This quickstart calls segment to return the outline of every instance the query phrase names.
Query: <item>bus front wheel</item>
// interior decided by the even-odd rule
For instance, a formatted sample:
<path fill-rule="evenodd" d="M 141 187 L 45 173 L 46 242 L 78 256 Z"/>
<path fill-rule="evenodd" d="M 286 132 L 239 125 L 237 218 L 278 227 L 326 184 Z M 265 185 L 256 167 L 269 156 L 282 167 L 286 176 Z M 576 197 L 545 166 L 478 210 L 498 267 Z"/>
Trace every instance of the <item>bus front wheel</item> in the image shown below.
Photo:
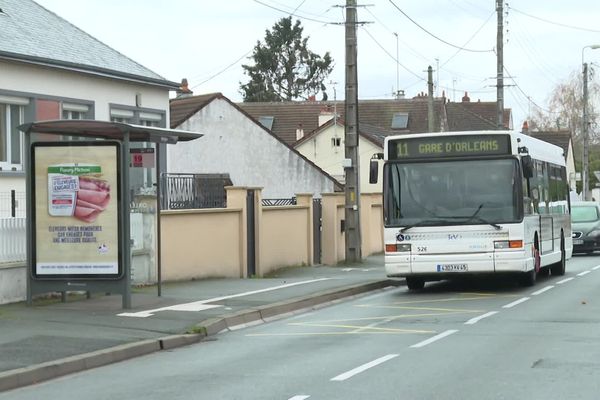
<path fill-rule="evenodd" d="M 423 279 L 412 277 L 406 277 L 406 283 L 409 290 L 420 290 L 424 288 L 425 282 Z"/>
<path fill-rule="evenodd" d="M 525 272 L 522 276 L 522 285 L 527 287 L 534 286 L 536 282 L 537 278 L 537 274 L 540 269 L 541 261 L 539 250 L 537 246 L 535 246 L 534 251 L 534 267 L 531 271 Z"/>

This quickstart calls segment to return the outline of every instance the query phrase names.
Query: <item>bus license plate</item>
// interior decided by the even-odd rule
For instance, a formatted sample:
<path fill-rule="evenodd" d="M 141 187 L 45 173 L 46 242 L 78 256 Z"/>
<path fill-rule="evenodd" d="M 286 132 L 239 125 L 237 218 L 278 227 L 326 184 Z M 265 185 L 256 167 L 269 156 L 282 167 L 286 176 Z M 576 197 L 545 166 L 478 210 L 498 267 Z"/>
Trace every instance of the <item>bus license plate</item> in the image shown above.
<path fill-rule="evenodd" d="M 468 269 L 467 264 L 438 264 L 437 267 L 437 271 L 440 272 L 464 272 L 468 271 Z"/>

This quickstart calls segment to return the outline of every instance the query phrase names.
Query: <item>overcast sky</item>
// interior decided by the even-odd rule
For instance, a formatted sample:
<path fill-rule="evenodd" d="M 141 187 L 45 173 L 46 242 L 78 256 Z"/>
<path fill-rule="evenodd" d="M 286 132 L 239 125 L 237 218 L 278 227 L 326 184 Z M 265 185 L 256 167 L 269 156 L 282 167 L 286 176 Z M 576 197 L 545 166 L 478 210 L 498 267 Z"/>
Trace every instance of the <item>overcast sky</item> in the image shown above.
<path fill-rule="evenodd" d="M 338 24 L 344 21 L 343 0 L 332 2 L 320 0 L 169 0 L 35 0 L 41 4 L 103 42 L 166 78 L 178 82 L 185 76 L 196 94 L 220 92 L 234 101 L 240 101 L 239 84 L 247 81 L 242 68 L 257 41 L 281 18 L 293 13 L 302 23 L 310 50 L 322 55 L 329 50 L 335 62 L 335 68 L 328 81 L 328 98 L 333 99 L 335 86 L 338 100 L 344 97 L 344 27 Z M 368 0 L 358 11 L 358 21 L 369 22 L 358 29 L 359 99 L 391 98 L 398 87 L 409 97 L 427 91 L 425 70 L 429 64 L 435 69 L 434 78 L 438 83 L 437 94 L 444 92 L 450 100 L 460 101 L 466 90 L 472 101 L 495 101 L 496 47 L 497 18 L 494 0 Z M 514 127 L 518 129 L 535 106 L 545 107 L 549 95 L 556 84 L 567 79 L 571 73 L 581 71 L 583 46 L 600 44 L 600 1 L 584 0 L 530 0 L 505 3 L 504 62 L 510 77 L 505 73 L 505 89 L 505 106 L 513 109 Z M 585 49 L 585 61 L 600 64 L 600 50 Z"/>

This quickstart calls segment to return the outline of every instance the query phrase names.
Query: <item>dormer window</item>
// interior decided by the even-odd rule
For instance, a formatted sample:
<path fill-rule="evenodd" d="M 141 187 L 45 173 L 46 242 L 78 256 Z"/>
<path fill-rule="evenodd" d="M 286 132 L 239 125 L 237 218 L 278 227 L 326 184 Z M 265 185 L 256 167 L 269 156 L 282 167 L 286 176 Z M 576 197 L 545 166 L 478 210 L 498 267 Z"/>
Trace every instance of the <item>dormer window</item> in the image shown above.
<path fill-rule="evenodd" d="M 267 129 L 270 130 L 272 130 L 273 123 L 274 121 L 274 117 L 272 116 L 260 116 L 257 121 Z"/>
<path fill-rule="evenodd" d="M 404 112 L 400 112 L 398 113 L 394 113 L 392 120 L 391 127 L 393 129 L 407 129 L 408 123 L 409 114 Z"/>

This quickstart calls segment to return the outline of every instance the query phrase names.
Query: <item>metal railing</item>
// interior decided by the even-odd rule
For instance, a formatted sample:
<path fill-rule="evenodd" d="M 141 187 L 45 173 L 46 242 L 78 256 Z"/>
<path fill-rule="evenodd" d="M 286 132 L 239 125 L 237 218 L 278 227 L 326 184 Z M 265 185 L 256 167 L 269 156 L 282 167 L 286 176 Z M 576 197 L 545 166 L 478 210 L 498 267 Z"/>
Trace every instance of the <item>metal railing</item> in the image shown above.
<path fill-rule="evenodd" d="M 296 205 L 298 200 L 294 197 L 291 198 L 269 199 L 262 199 L 262 206 L 266 207 L 275 206 L 283 206 Z"/>
<path fill-rule="evenodd" d="M 214 208 L 226 208 L 226 196 L 225 187 L 233 185 L 232 184 L 228 174 L 174 174 L 169 173 L 161 175 L 161 209 L 191 209 Z"/>
<path fill-rule="evenodd" d="M 0 192 L 0 218 L 26 218 L 26 196 L 25 192 L 18 192 L 14 190 L 6 192 Z"/>
<path fill-rule="evenodd" d="M 0 218 L 0 263 L 5 263 L 25 261 L 26 259 L 26 246 L 27 242 L 26 237 L 26 218 L 18 218 Z"/>

